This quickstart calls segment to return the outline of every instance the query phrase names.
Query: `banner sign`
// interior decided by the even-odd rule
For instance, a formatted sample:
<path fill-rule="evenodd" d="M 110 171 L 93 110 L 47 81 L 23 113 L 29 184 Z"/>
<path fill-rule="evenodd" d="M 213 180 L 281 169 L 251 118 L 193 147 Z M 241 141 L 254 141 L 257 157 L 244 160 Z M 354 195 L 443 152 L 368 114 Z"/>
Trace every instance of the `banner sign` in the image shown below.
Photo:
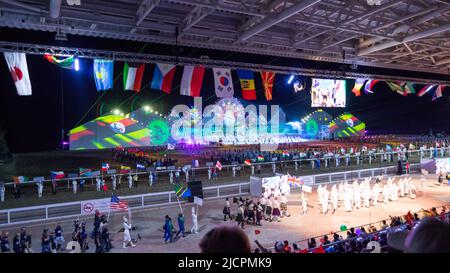
<path fill-rule="evenodd" d="M 109 169 L 107 172 L 107 174 L 116 174 L 117 172 L 117 170 L 115 169 Z"/>
<path fill-rule="evenodd" d="M 84 215 L 88 215 L 95 214 L 96 209 L 97 210 L 102 213 L 108 213 L 110 209 L 110 200 L 111 199 L 107 198 L 106 199 L 94 200 L 82 201 L 81 204 L 81 214 Z"/>
<path fill-rule="evenodd" d="M 203 199 L 196 196 L 194 196 L 194 203 L 200 206 L 203 206 Z"/>

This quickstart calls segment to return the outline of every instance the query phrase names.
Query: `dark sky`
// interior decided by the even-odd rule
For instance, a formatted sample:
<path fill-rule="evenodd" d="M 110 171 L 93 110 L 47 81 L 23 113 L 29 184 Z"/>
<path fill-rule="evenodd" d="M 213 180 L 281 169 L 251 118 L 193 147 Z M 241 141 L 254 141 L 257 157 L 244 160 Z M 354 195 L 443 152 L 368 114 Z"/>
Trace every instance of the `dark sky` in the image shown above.
<path fill-rule="evenodd" d="M 0 58 L 0 124 L 6 131 L 6 139 L 11 152 L 24 152 L 54 150 L 61 144 L 61 130 L 63 123 L 66 133 L 71 129 L 115 108 L 119 108 L 128 113 L 132 108 L 136 109 L 143 105 L 149 105 L 161 112 L 166 113 L 176 104 L 192 104 L 194 99 L 179 95 L 179 86 L 183 68 L 178 67 L 172 87 L 172 94 L 168 95 L 158 90 L 151 90 L 149 87 L 153 72 L 154 65 L 150 64 L 146 66 L 143 82 L 144 89 L 136 97 L 132 91 L 122 91 L 122 77 L 118 77 L 113 90 L 97 93 L 92 73 L 92 59 L 80 59 L 82 69 L 78 72 L 65 70 L 47 62 L 41 55 L 28 55 L 27 59 L 33 91 L 33 95 L 29 97 L 18 96 L 3 57 Z M 324 109 L 334 117 L 346 111 L 351 113 L 365 122 L 369 133 L 391 133 L 414 134 L 427 133 L 430 128 L 435 132 L 450 131 L 450 87 L 445 90 L 442 98 L 432 102 L 429 94 L 421 98 L 414 95 L 404 97 L 391 91 L 385 83 L 378 83 L 374 88 L 375 93 L 356 97 L 350 92 L 355 81 L 347 80 L 347 108 Z M 73 47 L 100 48 L 136 52 L 140 50 L 144 43 L 88 38 L 77 36 L 70 36 L 67 42 L 54 41 L 52 33 L 15 30 L 0 28 L 1 40 L 46 44 L 63 45 Z M 274 65 L 292 65 L 306 67 L 315 67 L 323 69 L 335 69 L 337 65 L 324 63 L 219 51 L 184 48 L 177 50 L 171 47 L 154 44 L 147 44 L 143 52 L 147 53 L 188 55 L 192 57 L 207 55 L 212 59 L 243 62 L 270 63 Z M 291 87 L 286 82 L 288 76 L 279 74 L 275 79 L 272 104 L 279 104 L 286 113 L 288 120 L 297 120 L 316 109 L 311 107 L 309 88 L 295 95 Z M 201 93 L 203 97 L 204 106 L 219 100 L 215 97 L 212 70 L 207 68 Z M 375 72 L 385 72 L 391 74 L 404 74 L 418 77 L 448 79 L 448 77 L 410 72 L 359 67 L 360 71 Z M 258 99 L 254 104 L 268 104 L 264 97 L 259 73 L 255 73 L 256 86 Z M 233 71 L 235 97 L 241 98 L 241 91 L 236 73 Z M 123 62 L 115 62 L 114 73 L 116 78 L 123 71 Z M 62 111 L 62 92 L 64 96 L 64 107 Z M 310 84 L 310 79 L 306 78 L 306 82 Z M 100 98 L 99 103 L 94 104 Z"/>

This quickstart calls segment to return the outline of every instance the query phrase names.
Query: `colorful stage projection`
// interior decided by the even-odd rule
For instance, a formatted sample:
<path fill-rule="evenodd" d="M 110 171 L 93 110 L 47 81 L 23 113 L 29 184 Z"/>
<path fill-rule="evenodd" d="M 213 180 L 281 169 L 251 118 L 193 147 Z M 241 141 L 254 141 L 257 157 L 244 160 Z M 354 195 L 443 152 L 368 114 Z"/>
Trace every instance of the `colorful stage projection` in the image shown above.
<path fill-rule="evenodd" d="M 342 137 L 363 136 L 365 133 L 365 123 L 362 122 L 353 115 L 349 113 L 344 113 L 339 116 L 332 121 L 329 125 L 329 129 L 330 133 L 337 137 Z"/>
<path fill-rule="evenodd" d="M 331 115 L 319 108 L 318 110 L 309 114 L 301 120 L 302 128 L 303 128 L 302 133 L 302 137 L 310 139 L 316 139 L 327 138 L 329 134 L 329 125 L 332 119 Z"/>
<path fill-rule="evenodd" d="M 168 144 L 170 136 L 170 128 L 167 122 L 158 115 L 142 108 L 129 114 L 123 115 L 110 114 L 103 116 L 97 118 L 71 130 L 70 133 L 70 150 L 103 149 L 118 147 L 128 147 L 151 146 Z"/>
<path fill-rule="evenodd" d="M 311 96 L 311 107 L 346 107 L 346 81 L 344 80 L 320 79 L 314 78 L 312 79 Z"/>

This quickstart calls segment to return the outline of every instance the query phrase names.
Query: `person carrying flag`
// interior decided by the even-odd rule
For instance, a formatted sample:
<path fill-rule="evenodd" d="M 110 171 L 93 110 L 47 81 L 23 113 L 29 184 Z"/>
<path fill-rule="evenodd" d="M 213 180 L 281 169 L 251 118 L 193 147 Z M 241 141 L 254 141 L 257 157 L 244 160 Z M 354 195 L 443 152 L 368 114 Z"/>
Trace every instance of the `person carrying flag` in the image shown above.
<path fill-rule="evenodd" d="M 171 244 L 173 241 L 173 225 L 171 219 L 167 214 L 165 217 L 165 223 L 163 227 L 164 229 L 164 240 L 166 244 L 169 240 Z"/>
<path fill-rule="evenodd" d="M 123 248 L 127 248 L 129 244 L 130 245 L 133 247 L 137 247 L 136 246 L 133 242 L 131 238 L 130 231 L 132 229 L 131 224 L 128 223 L 128 219 L 124 216 L 123 218 L 124 236 Z"/>

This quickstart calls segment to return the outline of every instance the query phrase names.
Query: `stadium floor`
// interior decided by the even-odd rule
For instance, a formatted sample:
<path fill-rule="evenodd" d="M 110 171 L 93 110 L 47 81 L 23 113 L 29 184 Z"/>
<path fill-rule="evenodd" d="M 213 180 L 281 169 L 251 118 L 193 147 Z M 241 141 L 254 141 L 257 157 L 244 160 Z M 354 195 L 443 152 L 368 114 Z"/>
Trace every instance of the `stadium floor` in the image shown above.
<path fill-rule="evenodd" d="M 300 193 L 292 193 L 289 198 L 289 211 L 292 217 L 282 218 L 281 222 L 270 222 L 262 221 L 262 226 L 246 225 L 245 231 L 255 248 L 254 239 L 259 240 L 264 247 L 272 247 L 275 241 L 282 241 L 287 240 L 291 243 L 312 237 L 339 231 L 339 227 L 344 224 L 348 227 L 363 225 L 380 221 L 389 218 L 389 215 L 396 216 L 405 215 L 408 211 L 415 212 L 423 208 L 428 209 L 436 206 L 440 212 L 439 206 L 450 204 L 450 186 L 439 187 L 436 180 L 429 179 L 424 181 L 424 188 L 420 176 L 415 176 L 413 180 L 419 192 L 415 200 L 408 197 L 399 198 L 399 201 L 386 204 L 380 203 L 376 207 L 364 208 L 350 212 L 344 212 L 342 205 L 334 214 L 330 211 L 325 215 L 320 214 L 315 189 L 309 198 L 309 212 L 305 215 L 300 215 Z M 163 228 L 165 214 L 172 216 L 175 227 L 177 228 L 176 217 L 180 210 L 178 206 L 137 210 L 131 212 L 131 224 L 137 229 L 132 232 L 132 237 L 136 239 L 138 232 L 142 239 L 135 248 L 122 249 L 123 232 L 121 232 L 122 226 L 122 217 L 125 213 L 112 214 L 110 218 L 109 229 L 112 235 L 114 247 L 111 252 L 145 252 L 172 253 L 199 252 L 198 244 L 207 231 L 218 225 L 236 225 L 235 221 L 223 221 L 222 211 L 224 200 L 205 201 L 204 206 L 200 207 L 198 220 L 199 234 L 190 234 L 171 244 L 165 244 L 163 240 Z M 54 229 L 55 222 L 44 222 L 28 226 L 28 232 L 32 234 L 33 240 L 33 248 L 35 252 L 40 252 L 40 237 L 44 228 Z M 73 220 L 66 220 L 62 222 L 66 242 L 70 240 L 73 229 Z M 191 225 L 190 209 L 192 205 L 182 205 L 186 218 L 186 230 L 190 229 Z M 10 243 L 15 233 L 19 231 L 20 226 L 4 228 L 0 230 L 10 232 Z M 88 233 L 92 229 L 93 217 L 88 217 L 87 221 Z M 89 252 L 93 252 L 95 247 L 91 240 Z M 236 205 L 232 204 L 232 214 L 236 213 Z M 262 231 L 259 235 L 255 235 L 255 229 Z M 375 228 L 380 229 L 379 223 Z"/>

